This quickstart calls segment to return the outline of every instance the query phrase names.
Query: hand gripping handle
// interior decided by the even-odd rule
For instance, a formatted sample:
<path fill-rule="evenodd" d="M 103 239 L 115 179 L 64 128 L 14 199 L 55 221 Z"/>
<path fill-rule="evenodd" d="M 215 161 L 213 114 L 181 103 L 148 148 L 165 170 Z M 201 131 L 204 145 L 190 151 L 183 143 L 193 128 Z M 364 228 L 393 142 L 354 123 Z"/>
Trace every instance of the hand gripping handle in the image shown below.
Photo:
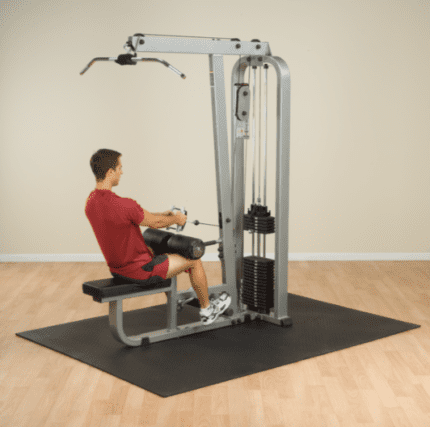
<path fill-rule="evenodd" d="M 165 228 L 168 230 L 171 229 L 178 231 L 176 232 L 180 232 L 184 230 L 186 223 L 182 226 L 181 226 L 178 224 L 177 223 L 176 230 L 173 226 Z M 174 206 L 172 206 L 171 209 L 171 211 L 176 210 L 178 210 L 185 215 L 187 215 L 187 210 L 186 212 L 185 207 L 183 207 L 180 209 Z"/>

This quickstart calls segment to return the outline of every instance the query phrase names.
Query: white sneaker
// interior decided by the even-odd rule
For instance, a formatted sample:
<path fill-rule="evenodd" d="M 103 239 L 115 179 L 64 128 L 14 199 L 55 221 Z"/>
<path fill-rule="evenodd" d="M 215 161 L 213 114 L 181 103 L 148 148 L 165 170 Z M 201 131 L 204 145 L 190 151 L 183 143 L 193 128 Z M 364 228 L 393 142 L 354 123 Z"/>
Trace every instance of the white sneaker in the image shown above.
<path fill-rule="evenodd" d="M 216 299 L 210 301 L 210 306 L 205 309 L 200 309 L 200 316 L 203 324 L 208 325 L 216 321 L 219 316 L 226 311 L 226 309 L 230 306 L 231 302 L 231 298 L 225 291 Z"/>

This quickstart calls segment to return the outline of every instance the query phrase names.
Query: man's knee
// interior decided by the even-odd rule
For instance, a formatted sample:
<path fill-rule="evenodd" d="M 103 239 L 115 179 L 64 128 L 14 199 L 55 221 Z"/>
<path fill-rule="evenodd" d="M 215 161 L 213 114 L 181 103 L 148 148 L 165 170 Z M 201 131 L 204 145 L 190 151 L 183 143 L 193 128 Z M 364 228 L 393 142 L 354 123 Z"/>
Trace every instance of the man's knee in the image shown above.
<path fill-rule="evenodd" d="M 200 268 L 201 266 L 202 268 L 202 263 L 201 259 L 196 259 L 198 260 L 191 260 L 193 261 L 191 266 L 190 269 L 190 270 L 196 267 Z"/>

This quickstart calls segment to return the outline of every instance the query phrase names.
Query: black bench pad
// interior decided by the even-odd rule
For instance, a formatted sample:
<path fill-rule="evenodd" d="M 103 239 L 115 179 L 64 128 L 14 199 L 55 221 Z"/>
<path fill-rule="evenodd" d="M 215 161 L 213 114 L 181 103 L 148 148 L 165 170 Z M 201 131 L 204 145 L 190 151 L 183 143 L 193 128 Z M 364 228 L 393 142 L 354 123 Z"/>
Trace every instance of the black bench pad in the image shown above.
<path fill-rule="evenodd" d="M 107 279 L 102 279 L 86 282 L 83 285 L 83 293 L 93 296 L 94 301 L 101 302 L 102 298 L 122 296 L 124 295 L 131 294 L 147 290 L 170 287 L 172 279 L 163 280 L 152 286 L 147 286 L 136 283 L 130 283 L 130 281 L 126 281 L 118 278 L 111 278 Z"/>

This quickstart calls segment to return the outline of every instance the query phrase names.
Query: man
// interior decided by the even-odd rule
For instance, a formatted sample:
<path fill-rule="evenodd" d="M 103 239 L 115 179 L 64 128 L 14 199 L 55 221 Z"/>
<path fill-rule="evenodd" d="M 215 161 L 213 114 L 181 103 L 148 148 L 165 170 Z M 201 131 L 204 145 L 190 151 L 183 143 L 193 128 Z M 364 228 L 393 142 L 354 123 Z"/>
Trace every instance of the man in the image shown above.
<path fill-rule="evenodd" d="M 227 309 L 231 302 L 231 298 L 225 293 L 221 294 L 219 298 L 213 301 L 209 301 L 207 279 L 202 264 L 201 259 L 195 260 L 186 259 L 178 254 L 169 254 L 155 255 L 153 250 L 145 244 L 139 225 L 156 229 L 168 227 L 175 224 L 185 225 L 187 217 L 181 213 L 175 215 L 170 211 L 159 213 L 151 213 L 144 209 L 135 201 L 129 198 L 121 198 L 112 192 L 112 187 L 118 186 L 123 172 L 122 168 L 121 153 L 106 149 L 101 149 L 93 155 L 90 161 L 90 165 L 96 178 L 96 187 L 87 199 L 85 213 L 92 227 L 100 247 L 110 269 L 111 274 L 131 283 L 137 283 L 149 288 L 154 288 L 162 281 L 173 277 L 183 272 L 189 272 L 190 280 L 199 300 L 201 308 L 200 313 L 203 324 L 211 324 Z"/>

